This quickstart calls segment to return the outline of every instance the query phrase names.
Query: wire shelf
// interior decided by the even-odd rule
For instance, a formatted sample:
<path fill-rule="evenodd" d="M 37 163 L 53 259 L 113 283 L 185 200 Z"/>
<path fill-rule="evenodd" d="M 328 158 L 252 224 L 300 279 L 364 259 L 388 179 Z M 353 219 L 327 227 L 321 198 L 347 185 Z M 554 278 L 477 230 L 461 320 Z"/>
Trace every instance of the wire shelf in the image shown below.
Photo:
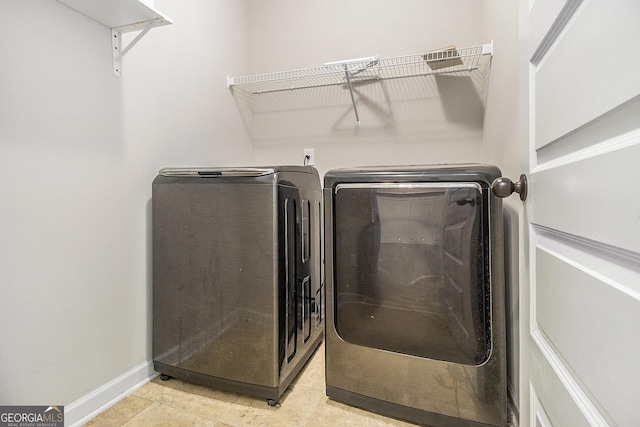
<path fill-rule="evenodd" d="M 457 48 L 453 46 L 425 53 L 379 59 L 377 56 L 327 63 L 319 67 L 227 78 L 227 86 L 254 95 L 291 90 L 338 85 L 350 85 L 362 81 L 393 79 L 448 73 L 456 73 L 473 71 L 479 67 L 482 56 L 493 55 L 493 43 L 469 47 Z"/>

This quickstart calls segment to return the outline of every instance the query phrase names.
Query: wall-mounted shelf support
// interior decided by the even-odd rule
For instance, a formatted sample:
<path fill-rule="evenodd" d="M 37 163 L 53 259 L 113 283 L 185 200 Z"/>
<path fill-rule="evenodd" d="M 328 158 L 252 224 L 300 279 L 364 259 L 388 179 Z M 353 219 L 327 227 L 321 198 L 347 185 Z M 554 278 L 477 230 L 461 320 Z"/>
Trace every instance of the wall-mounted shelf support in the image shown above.
<path fill-rule="evenodd" d="M 356 103 L 354 95 L 350 77 L 350 73 L 346 65 L 344 66 L 345 72 L 345 77 L 348 85 L 355 115 L 356 119 L 356 126 L 360 126 L 360 121 Z"/>
<path fill-rule="evenodd" d="M 172 20 L 143 1 L 137 0 L 57 0 L 82 14 L 110 28 L 111 36 L 113 71 L 115 76 L 120 77 L 121 71 L 121 62 L 122 58 L 151 28 L 171 24 Z M 122 34 L 133 31 L 141 31 L 123 50 L 122 45 Z"/>
<path fill-rule="evenodd" d="M 357 108 L 357 106 L 353 90 L 352 79 L 353 76 L 365 76 L 366 80 L 375 79 L 379 77 L 375 71 L 371 74 L 361 74 L 364 72 L 372 69 L 378 62 L 378 55 L 374 56 L 363 58 L 325 63 L 324 66 L 329 68 L 336 67 L 344 71 L 345 79 L 348 86 L 353 107 L 356 119 L 356 126 L 360 126 L 360 120 Z"/>
<path fill-rule="evenodd" d="M 267 94 L 302 89 L 315 88 L 347 84 L 356 118 L 356 126 L 361 126 L 354 91 L 354 84 L 363 81 L 396 79 L 443 74 L 467 73 L 480 68 L 489 61 L 480 62 L 483 56 L 493 56 L 493 42 L 481 45 L 461 48 L 453 46 L 425 53 L 380 59 L 376 56 L 325 63 L 322 67 L 318 67 L 240 77 L 227 77 L 227 86 L 231 89 L 241 91 L 249 97 L 250 103 L 258 97 Z"/>
<path fill-rule="evenodd" d="M 152 20 L 133 24 L 114 28 L 111 29 L 112 39 L 112 45 L 113 71 L 115 76 L 120 77 L 121 73 L 121 59 L 141 38 L 153 28 L 159 26 L 170 24 L 171 22 L 166 22 L 166 19 L 162 18 Z M 141 31 L 123 50 L 122 46 L 122 33 L 123 33 L 141 30 Z"/>

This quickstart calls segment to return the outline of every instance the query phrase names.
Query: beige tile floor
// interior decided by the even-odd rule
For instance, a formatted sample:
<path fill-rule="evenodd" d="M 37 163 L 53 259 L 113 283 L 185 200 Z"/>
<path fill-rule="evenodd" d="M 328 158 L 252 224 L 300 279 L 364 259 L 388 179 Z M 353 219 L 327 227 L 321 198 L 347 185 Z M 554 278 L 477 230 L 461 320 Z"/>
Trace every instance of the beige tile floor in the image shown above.
<path fill-rule="evenodd" d="M 298 427 L 339 426 L 375 427 L 390 426 L 413 426 L 413 424 L 382 416 L 331 400 L 325 394 L 324 363 L 324 345 L 321 345 L 298 377 L 291 385 L 280 400 L 281 406 L 273 409 L 267 405 L 265 400 L 195 385 L 175 379 L 164 382 L 157 378 L 137 390 L 84 425 L 100 427 L 107 426 L 155 426 L 203 426 L 226 427 L 257 426 Z"/>

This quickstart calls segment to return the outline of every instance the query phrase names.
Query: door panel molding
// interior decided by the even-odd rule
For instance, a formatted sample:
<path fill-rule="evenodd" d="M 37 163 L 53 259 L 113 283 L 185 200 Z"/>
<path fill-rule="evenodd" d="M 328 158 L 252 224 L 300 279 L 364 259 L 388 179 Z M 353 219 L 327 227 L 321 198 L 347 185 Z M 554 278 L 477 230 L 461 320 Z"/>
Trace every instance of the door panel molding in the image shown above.
<path fill-rule="evenodd" d="M 603 145 L 606 149 L 596 155 L 591 152 L 581 156 L 580 161 L 571 161 L 559 167 L 549 168 L 530 174 L 531 180 L 532 208 L 529 218 L 532 223 L 554 229 L 636 253 L 640 254 L 640 231 L 638 215 L 640 211 L 640 199 L 637 194 L 640 183 L 640 170 L 637 166 L 637 161 L 640 157 L 640 139 L 635 139 L 640 133 L 634 133 L 633 137 L 623 142 L 625 147 L 618 146 L 615 150 L 606 152 L 612 147 L 607 144 Z"/>
<path fill-rule="evenodd" d="M 530 238 L 529 243 L 530 270 L 529 285 L 530 289 L 529 294 L 529 328 L 530 336 L 535 347 L 551 370 L 555 378 L 576 407 L 586 420 L 588 425 L 609 425 L 583 390 L 545 335 L 539 327 L 537 319 L 537 300 L 538 290 L 536 269 L 537 263 L 537 249 L 540 236 L 534 225 L 529 225 L 529 232 Z M 530 426 L 553 426 L 539 399 L 534 384 L 530 382 Z M 534 371 L 547 371 L 539 362 L 533 364 Z M 545 387 L 545 391 L 549 393 L 549 388 L 557 390 L 550 381 Z"/>
<path fill-rule="evenodd" d="M 640 145 L 640 128 L 629 132 L 595 144 L 591 146 L 573 151 L 556 158 L 544 162 L 540 162 L 541 153 L 545 151 L 550 146 L 545 146 L 543 149 L 537 150 L 538 156 L 538 163 L 532 172 L 540 172 L 551 169 L 572 164 L 595 157 L 607 154 L 637 145 Z"/>
<path fill-rule="evenodd" d="M 567 0 L 555 19 L 531 56 L 530 61 L 532 64 L 537 66 L 553 45 L 567 25 L 583 1 L 584 0 Z"/>
<path fill-rule="evenodd" d="M 577 239 L 570 239 L 551 231 L 532 226 L 531 230 L 536 237 L 530 252 L 532 269 L 530 283 L 530 331 L 533 342 L 585 417 L 591 425 L 628 425 L 633 422 L 636 409 L 631 396 L 617 385 L 640 382 L 640 361 L 632 356 L 619 359 L 619 355 L 632 355 L 640 353 L 640 341 L 632 325 L 640 324 L 640 264 L 632 260 L 623 260 L 622 264 L 616 263 L 621 259 L 613 256 L 602 258 L 599 254 L 602 248 L 585 246 Z"/>
<path fill-rule="evenodd" d="M 553 254 L 562 259 L 567 263 L 607 283 L 612 287 L 635 299 L 640 301 L 640 254 L 600 242 L 534 224 L 537 243 L 537 247 Z"/>
<path fill-rule="evenodd" d="M 556 140 L 640 94 L 640 81 L 637 77 L 637 55 L 632 54 L 637 50 L 637 41 L 640 37 L 640 29 L 637 18 L 640 13 L 640 3 L 635 0 L 620 0 L 614 5 L 604 1 L 584 1 L 545 56 L 535 66 L 536 93 L 535 102 L 535 147 L 540 148 Z"/>
<path fill-rule="evenodd" d="M 536 394 L 535 389 L 531 383 L 530 385 L 530 405 L 532 409 L 531 414 L 531 418 L 530 422 L 531 426 L 548 427 L 554 427 L 550 420 Z"/>
<path fill-rule="evenodd" d="M 631 143 L 635 139 L 640 140 L 638 117 L 640 117 L 640 95 L 635 97 L 569 133 L 542 147 L 536 151 L 538 166 L 533 170 L 542 170 L 567 164 L 567 159 L 577 161 L 588 156 L 592 156 L 623 148 Z"/>
<path fill-rule="evenodd" d="M 610 424 L 607 421 L 593 404 L 589 398 L 584 392 L 560 358 L 556 354 L 552 346 L 541 331 L 537 330 L 531 332 L 531 336 L 538 349 L 544 358 L 545 361 L 552 370 L 557 381 L 561 384 L 562 388 L 585 419 L 587 425 L 596 426 L 606 426 Z M 531 402 L 532 400 L 531 415 L 538 419 L 540 410 L 543 406 L 535 393 L 535 389 L 532 385 Z M 578 424 L 577 420 L 573 418 L 574 425 Z M 545 419 L 549 420 L 548 415 Z"/>

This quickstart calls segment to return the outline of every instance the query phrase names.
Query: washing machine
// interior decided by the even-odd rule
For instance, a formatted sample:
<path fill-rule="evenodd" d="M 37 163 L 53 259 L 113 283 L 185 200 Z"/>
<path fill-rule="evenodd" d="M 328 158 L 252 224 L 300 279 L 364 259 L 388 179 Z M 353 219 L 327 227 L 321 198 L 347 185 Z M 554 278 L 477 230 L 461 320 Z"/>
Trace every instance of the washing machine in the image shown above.
<path fill-rule="evenodd" d="M 501 199 L 491 193 L 491 183 L 502 174 L 496 166 L 475 164 L 338 169 L 327 172 L 324 178 L 324 191 L 327 297 L 326 328 L 326 393 L 332 399 L 386 415 L 430 426 L 507 426 L 506 351 L 502 213 Z"/>
<path fill-rule="evenodd" d="M 322 187 L 317 170 L 310 166 L 272 166 L 268 167 L 186 168 L 163 168 L 152 184 L 153 230 L 153 367 L 164 379 L 174 377 L 199 384 L 264 398 L 274 406 L 323 340 L 324 332 L 324 285 L 322 281 Z"/>

